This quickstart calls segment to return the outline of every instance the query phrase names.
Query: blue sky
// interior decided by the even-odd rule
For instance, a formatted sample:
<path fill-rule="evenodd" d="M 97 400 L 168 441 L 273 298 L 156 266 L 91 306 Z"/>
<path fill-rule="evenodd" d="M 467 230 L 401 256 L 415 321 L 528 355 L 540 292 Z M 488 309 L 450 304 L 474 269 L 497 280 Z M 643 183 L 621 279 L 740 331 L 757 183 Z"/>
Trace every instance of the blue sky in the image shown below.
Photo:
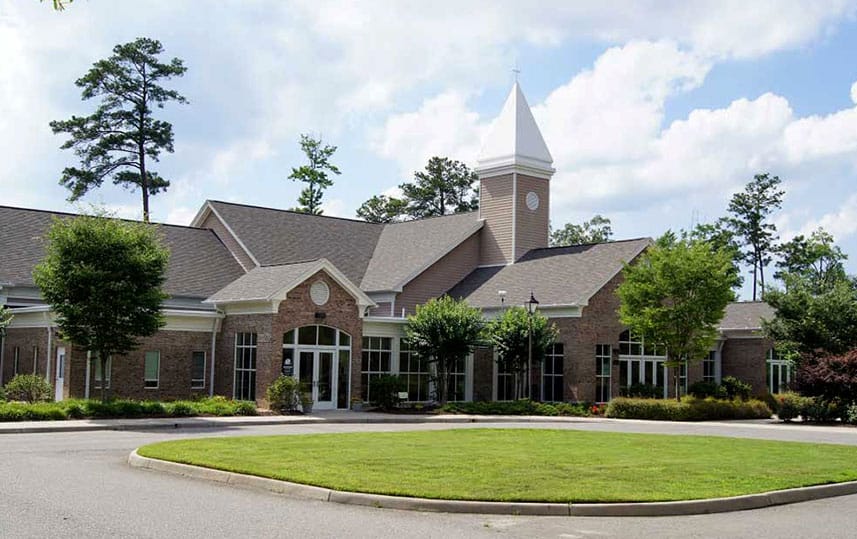
<path fill-rule="evenodd" d="M 62 139 L 51 134 L 47 122 L 91 111 L 94 104 L 81 102 L 73 81 L 118 43 L 144 35 L 162 40 L 168 54 L 184 58 L 189 72 L 175 84 L 191 102 L 164 110 L 176 132 L 176 153 L 165 155 L 156 170 L 174 182 L 171 190 L 152 200 L 153 219 L 186 225 L 206 198 L 286 208 L 294 205 L 300 186 L 285 179 L 302 158 L 296 145 L 300 133 L 313 133 L 339 148 L 334 160 L 344 172 L 325 196 L 326 214 L 353 217 L 357 205 L 374 194 L 391 191 L 436 153 L 473 164 L 482 137 L 510 89 L 515 64 L 521 70 L 520 81 L 553 155 L 557 172 L 551 187 L 552 222 L 582 221 L 597 213 L 612 218 L 616 238 L 651 236 L 721 216 L 731 195 L 757 172 L 769 171 L 785 180 L 787 200 L 775 220 L 784 238 L 825 226 L 852 257 L 848 269 L 857 273 L 857 6 L 850 1 L 538 2 L 529 7 L 514 1 L 427 2 L 352 2 L 330 1 L 258 2 L 199 2 L 77 0 L 63 13 L 54 13 L 46 2 L 0 1 L 0 204 L 74 211 L 57 181 L 62 167 L 75 163 L 72 154 L 59 150 Z M 139 216 L 139 195 L 109 184 L 84 198 L 86 203 L 104 204 L 125 217 Z"/>

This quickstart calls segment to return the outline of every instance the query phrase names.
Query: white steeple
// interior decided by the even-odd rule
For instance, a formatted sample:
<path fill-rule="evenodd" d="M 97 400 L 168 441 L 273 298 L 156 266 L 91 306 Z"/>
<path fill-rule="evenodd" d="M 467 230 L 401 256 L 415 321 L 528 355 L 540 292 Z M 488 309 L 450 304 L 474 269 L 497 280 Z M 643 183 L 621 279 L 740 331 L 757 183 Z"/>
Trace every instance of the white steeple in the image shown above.
<path fill-rule="evenodd" d="M 539 177 L 550 177 L 555 171 L 552 166 L 553 160 L 519 85 L 516 81 L 506 100 L 502 110 L 484 140 L 477 162 L 476 171 L 481 175 L 509 171 L 516 171 Z"/>

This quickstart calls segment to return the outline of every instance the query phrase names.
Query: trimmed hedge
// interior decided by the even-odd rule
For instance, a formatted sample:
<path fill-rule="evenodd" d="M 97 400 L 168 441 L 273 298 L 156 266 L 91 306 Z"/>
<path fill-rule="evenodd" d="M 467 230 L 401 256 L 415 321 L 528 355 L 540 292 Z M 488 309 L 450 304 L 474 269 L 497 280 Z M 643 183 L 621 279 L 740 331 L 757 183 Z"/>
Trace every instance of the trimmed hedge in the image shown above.
<path fill-rule="evenodd" d="M 439 408 L 438 413 L 485 415 L 527 415 L 550 416 L 591 416 L 591 407 L 583 403 L 566 403 L 562 402 L 550 403 L 541 403 L 532 401 L 527 398 L 515 401 L 499 402 L 461 402 L 449 403 Z"/>
<path fill-rule="evenodd" d="M 5 392 L 7 400 L 22 401 L 32 403 L 50 401 L 52 398 L 52 386 L 41 376 L 33 374 L 18 374 L 7 383 L 5 387 Z"/>
<path fill-rule="evenodd" d="M 723 400 L 712 398 L 700 399 L 692 397 L 687 397 L 679 403 L 674 400 L 617 398 L 610 401 L 606 413 L 607 417 L 626 419 L 640 419 L 678 421 L 695 421 L 737 419 L 766 419 L 771 417 L 772 413 L 767 404 L 758 400 Z"/>
<path fill-rule="evenodd" d="M 171 402 L 139 401 L 120 399 L 104 402 L 93 400 L 72 400 L 44 403 L 0 402 L 0 421 L 23 421 L 56 420 L 91 418 L 127 418 L 160 417 L 218 416 L 257 415 L 255 403 L 246 401 L 233 401 L 220 396 L 193 401 L 175 401 Z"/>

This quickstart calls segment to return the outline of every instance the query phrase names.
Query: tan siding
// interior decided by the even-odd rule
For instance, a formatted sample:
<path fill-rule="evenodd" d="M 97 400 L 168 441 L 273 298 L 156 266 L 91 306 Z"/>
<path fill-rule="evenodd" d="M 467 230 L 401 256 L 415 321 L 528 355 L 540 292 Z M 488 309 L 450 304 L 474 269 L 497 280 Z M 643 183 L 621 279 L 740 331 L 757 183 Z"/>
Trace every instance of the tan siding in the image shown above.
<path fill-rule="evenodd" d="M 442 295 L 460 281 L 477 267 L 479 261 L 480 243 L 480 233 L 475 233 L 407 284 L 403 289 L 396 302 L 396 310 L 399 315 L 403 306 L 407 313 L 413 313 L 416 305 L 424 303 L 430 299 Z"/>
<path fill-rule="evenodd" d="M 517 218 L 515 245 L 515 261 L 531 249 L 548 247 L 549 207 L 549 180 L 535 178 L 517 174 L 517 202 L 516 206 Z M 534 212 L 526 206 L 526 197 L 528 192 L 535 192 L 539 198 L 539 206 Z"/>
<path fill-rule="evenodd" d="M 246 272 L 256 266 L 255 264 L 238 242 L 235 237 L 231 234 L 220 220 L 213 212 L 209 214 L 200 226 L 200 228 L 207 228 L 213 231 L 236 259 Z"/>
<path fill-rule="evenodd" d="M 505 175 L 491 178 L 485 178 L 481 179 L 480 214 L 485 223 L 481 232 L 480 265 L 506 264 L 512 261 L 512 175 Z"/>

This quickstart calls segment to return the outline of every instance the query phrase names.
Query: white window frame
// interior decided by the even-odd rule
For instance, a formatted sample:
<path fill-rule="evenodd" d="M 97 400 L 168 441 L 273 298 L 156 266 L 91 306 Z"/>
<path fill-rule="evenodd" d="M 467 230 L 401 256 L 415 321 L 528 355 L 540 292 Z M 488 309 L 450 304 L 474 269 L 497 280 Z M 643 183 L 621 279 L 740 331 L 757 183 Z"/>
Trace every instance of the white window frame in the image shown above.
<path fill-rule="evenodd" d="M 144 352 L 144 389 L 155 390 L 159 388 L 159 381 L 161 357 L 160 351 L 156 350 L 152 350 Z M 151 354 L 156 354 L 157 365 L 155 378 L 147 378 L 147 366 Z"/>
<path fill-rule="evenodd" d="M 191 367 L 191 389 L 204 389 L 206 385 L 207 359 L 207 355 L 206 351 L 200 351 L 198 350 L 191 353 L 192 358 Z M 195 366 L 194 362 L 197 354 L 202 354 L 203 362 L 203 369 L 202 378 L 194 378 L 194 372 Z"/>
<path fill-rule="evenodd" d="M 334 364 L 332 377 L 335 382 L 335 390 L 333 394 L 333 400 L 335 404 L 335 409 L 346 409 L 350 406 L 351 390 L 350 384 L 351 376 L 351 356 L 353 340 L 351 335 L 345 331 L 336 327 L 322 324 L 310 324 L 291 328 L 283 333 L 283 360 L 285 360 L 286 350 L 290 351 L 294 370 L 292 374 L 293 378 L 300 380 L 300 374 L 297 369 L 299 351 L 305 352 L 318 351 L 330 352 L 334 354 Z M 307 343 L 299 345 L 299 330 L 306 327 L 316 327 L 315 344 Z M 335 331 L 333 344 L 318 344 L 321 326 Z M 343 358 L 347 363 L 347 368 L 343 374 L 340 369 Z M 339 394 L 344 390 L 344 395 Z"/>
<path fill-rule="evenodd" d="M 779 357 L 776 352 L 775 348 L 771 347 L 766 353 L 766 368 L 767 388 L 769 393 L 774 393 L 774 375 L 775 369 L 778 373 L 778 389 L 777 393 L 781 393 L 788 390 L 788 384 L 790 384 L 793 378 L 793 367 L 790 361 Z"/>
<path fill-rule="evenodd" d="M 378 336 L 364 335 L 362 339 L 361 366 L 361 389 L 363 402 L 371 402 L 371 380 L 381 376 L 398 374 L 393 362 L 396 357 L 394 353 L 394 346 L 396 339 L 386 336 Z M 388 365 L 388 370 L 381 369 L 382 358 L 382 354 L 389 354 Z M 372 354 L 378 354 L 378 369 L 372 369 Z M 389 342 L 389 348 L 383 348 L 383 343 L 385 340 Z M 363 376 L 366 376 L 366 384 L 363 383 Z"/>
<path fill-rule="evenodd" d="M 620 335 L 619 345 L 620 349 L 619 359 L 620 363 L 620 373 L 622 367 L 621 363 L 625 363 L 625 368 L 627 369 L 628 383 L 624 388 L 629 388 L 636 383 L 645 383 L 645 376 L 647 364 L 653 362 L 655 371 L 658 367 L 658 363 L 662 366 L 663 394 L 663 398 L 668 398 L 669 379 L 669 371 L 665 364 L 667 358 L 665 348 L 661 345 L 647 345 L 643 337 L 638 338 L 629 331 L 624 331 Z M 633 367 L 633 363 L 639 363 L 639 372 L 637 381 L 632 379 Z M 648 354 L 646 352 L 647 346 L 651 347 L 652 353 Z M 623 345 L 628 345 L 625 353 L 622 352 Z M 628 340 L 621 337 L 627 332 L 628 334 Z M 634 353 L 635 348 L 640 352 Z M 658 353 L 661 351 L 662 355 Z"/>
<path fill-rule="evenodd" d="M 258 333 L 254 331 L 235 332 L 234 343 L 234 365 L 233 388 L 233 398 L 237 400 L 247 400 L 251 395 L 237 395 L 239 373 L 242 373 L 242 377 L 252 376 L 252 384 L 247 388 L 252 394 L 253 400 L 256 398 L 255 391 L 258 355 Z M 252 362 L 253 368 L 245 367 L 243 361 L 241 367 L 239 367 L 239 352 L 243 360 L 245 351 L 253 356 Z M 250 344 L 246 343 L 249 335 Z M 239 335 L 242 337 L 239 344 Z"/>
<path fill-rule="evenodd" d="M 597 344 L 595 352 L 596 368 L 596 403 L 601 404 L 611 401 L 612 396 L 612 352 L 611 345 L 607 344 Z M 605 395 L 599 390 L 606 386 L 606 400 L 598 400 Z"/>
<path fill-rule="evenodd" d="M 398 375 L 404 379 L 408 393 L 408 402 L 427 402 L 431 400 L 431 396 L 433 392 L 432 381 L 433 374 L 431 364 L 426 361 L 421 361 L 417 353 L 408 346 L 406 340 L 403 338 L 399 340 L 398 361 Z M 410 370 L 412 365 L 422 365 L 425 370 Z M 419 388 L 425 387 L 426 395 L 419 395 Z M 411 386 L 415 386 L 416 396 L 411 390 Z"/>
<path fill-rule="evenodd" d="M 717 383 L 717 351 L 710 351 L 708 355 L 702 360 L 702 371 L 703 369 L 702 381 L 705 382 Z M 706 374 L 706 370 L 710 370 L 710 375 Z"/>

